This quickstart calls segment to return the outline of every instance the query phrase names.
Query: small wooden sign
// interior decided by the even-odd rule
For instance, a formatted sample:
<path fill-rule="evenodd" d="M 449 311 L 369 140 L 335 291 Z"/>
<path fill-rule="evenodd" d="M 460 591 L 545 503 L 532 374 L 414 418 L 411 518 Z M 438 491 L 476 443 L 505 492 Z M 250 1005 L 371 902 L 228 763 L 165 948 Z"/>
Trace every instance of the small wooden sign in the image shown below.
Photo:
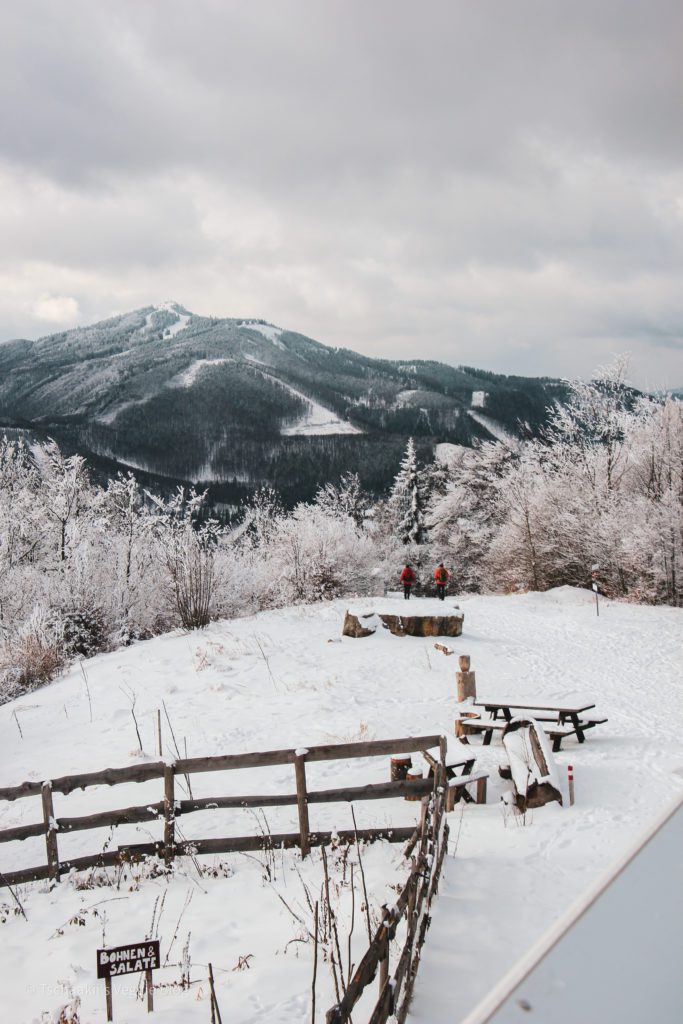
<path fill-rule="evenodd" d="M 150 1013 L 153 1009 L 153 991 L 152 970 L 160 968 L 160 940 L 148 940 L 144 942 L 97 950 L 97 977 L 105 979 L 107 1012 L 107 1021 L 113 1021 L 112 978 L 145 971 L 147 990 L 147 1008 Z"/>

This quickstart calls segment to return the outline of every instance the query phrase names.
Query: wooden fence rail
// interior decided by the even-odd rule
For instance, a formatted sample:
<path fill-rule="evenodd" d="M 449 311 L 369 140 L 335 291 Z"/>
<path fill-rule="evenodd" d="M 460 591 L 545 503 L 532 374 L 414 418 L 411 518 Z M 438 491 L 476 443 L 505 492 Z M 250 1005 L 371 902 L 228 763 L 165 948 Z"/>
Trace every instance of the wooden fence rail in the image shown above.
<path fill-rule="evenodd" d="M 300 847 L 304 857 L 311 847 L 330 843 L 333 832 L 310 832 L 308 810 L 309 804 L 419 796 L 433 792 L 434 780 L 399 781 L 313 791 L 307 789 L 305 765 L 309 762 L 350 759 L 422 751 L 438 745 L 445 753 L 445 739 L 437 734 L 262 752 L 184 759 L 168 764 L 161 761 L 118 769 L 72 775 L 43 782 L 26 782 L 17 786 L 0 788 L 0 800 L 11 801 L 32 796 L 42 797 L 43 822 L 0 830 L 0 843 L 44 835 L 46 845 L 46 864 L 0 875 L 0 885 L 11 885 L 43 878 L 59 879 L 61 874 L 72 869 L 114 865 L 132 857 L 151 855 L 161 856 L 168 864 L 175 856 L 186 853 L 207 854 L 255 850 L 268 846 Z M 176 837 L 177 816 L 197 811 L 222 808 L 291 806 L 298 806 L 299 832 L 265 836 L 248 836 L 178 841 Z M 259 794 L 176 800 L 174 779 L 179 775 L 279 765 L 293 764 L 297 792 L 288 794 Z M 111 786 L 164 778 L 163 801 L 75 817 L 55 817 L 53 793 L 68 794 L 76 790 L 99 785 Z M 164 841 L 123 847 L 69 860 L 59 860 L 58 834 L 160 820 L 164 822 Z M 414 836 L 414 829 L 385 828 L 333 833 L 344 841 L 386 839 L 393 842 L 403 842 Z"/>
<path fill-rule="evenodd" d="M 441 740 L 441 762 L 436 769 L 433 794 L 423 798 L 421 823 L 411 836 L 405 851 L 407 858 L 417 848 L 417 853 L 412 856 L 412 870 L 394 906 L 384 909 L 383 918 L 352 978 L 341 1001 L 326 1013 L 326 1024 L 347 1024 L 355 1005 L 366 987 L 373 981 L 379 967 L 379 997 L 369 1019 L 369 1024 L 384 1024 L 393 1013 L 400 1024 L 404 1024 L 430 919 L 429 910 L 437 889 L 448 841 L 449 830 L 445 817 L 446 786 L 445 743 Z M 406 936 L 394 973 L 390 978 L 390 944 L 403 918 L 406 922 Z"/>

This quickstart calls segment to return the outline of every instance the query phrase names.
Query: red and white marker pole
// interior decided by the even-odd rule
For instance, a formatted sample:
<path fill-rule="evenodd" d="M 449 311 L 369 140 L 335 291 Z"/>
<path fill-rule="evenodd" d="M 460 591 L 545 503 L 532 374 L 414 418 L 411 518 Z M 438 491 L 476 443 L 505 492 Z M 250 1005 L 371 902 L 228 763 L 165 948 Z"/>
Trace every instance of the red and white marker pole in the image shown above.
<path fill-rule="evenodd" d="M 569 804 L 570 806 L 574 805 L 574 783 L 573 766 L 568 764 L 568 784 Z"/>

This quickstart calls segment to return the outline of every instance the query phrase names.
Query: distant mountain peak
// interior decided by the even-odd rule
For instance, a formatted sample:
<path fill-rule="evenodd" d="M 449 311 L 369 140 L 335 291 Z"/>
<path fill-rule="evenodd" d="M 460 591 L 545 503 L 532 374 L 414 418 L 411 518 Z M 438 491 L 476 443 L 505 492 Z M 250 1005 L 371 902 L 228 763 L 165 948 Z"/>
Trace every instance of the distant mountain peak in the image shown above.
<path fill-rule="evenodd" d="M 155 311 L 162 312 L 166 311 L 176 313 L 180 315 L 188 315 L 192 316 L 193 314 L 181 304 L 171 300 L 166 300 L 152 307 Z"/>

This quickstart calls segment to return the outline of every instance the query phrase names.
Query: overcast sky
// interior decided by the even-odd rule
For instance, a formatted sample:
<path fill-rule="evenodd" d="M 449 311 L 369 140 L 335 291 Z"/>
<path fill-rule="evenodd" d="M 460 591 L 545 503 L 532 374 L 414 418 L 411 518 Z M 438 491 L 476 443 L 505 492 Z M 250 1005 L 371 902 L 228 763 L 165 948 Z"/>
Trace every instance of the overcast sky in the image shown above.
<path fill-rule="evenodd" d="M 683 386 L 683 6 L 678 0 L 293 0 L 25 0 L 4 3 L 0 19 L 0 339 L 38 336 L 171 298 L 203 315 L 259 317 L 332 344 L 383 357 L 436 359 L 512 373 L 586 376 L 618 353 L 630 351 L 633 382 L 650 387 Z"/>

